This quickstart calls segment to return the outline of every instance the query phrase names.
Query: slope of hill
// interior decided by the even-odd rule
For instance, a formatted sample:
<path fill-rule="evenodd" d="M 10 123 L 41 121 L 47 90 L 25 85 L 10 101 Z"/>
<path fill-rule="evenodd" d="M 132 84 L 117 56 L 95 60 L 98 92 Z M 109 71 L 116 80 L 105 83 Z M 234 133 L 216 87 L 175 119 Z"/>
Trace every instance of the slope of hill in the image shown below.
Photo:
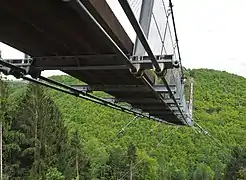
<path fill-rule="evenodd" d="M 61 109 L 71 129 L 76 127 L 80 130 L 82 138 L 87 141 L 92 137 L 97 139 L 106 150 L 110 150 L 110 148 L 119 146 L 126 150 L 129 143 L 135 144 L 140 154 L 145 154 L 149 158 L 153 158 L 154 163 L 159 172 L 166 173 L 178 174 L 187 177 L 192 177 L 197 168 L 204 166 L 216 179 L 222 177 L 226 170 L 227 165 L 230 160 L 230 152 L 234 146 L 240 146 L 245 149 L 246 143 L 245 133 L 246 131 L 246 79 L 229 73 L 211 70 L 202 69 L 198 70 L 190 70 L 186 73 L 194 78 L 195 82 L 194 93 L 194 119 L 210 133 L 216 140 L 214 140 L 202 134 L 195 132 L 192 128 L 180 127 L 173 127 L 143 119 L 139 119 L 134 122 L 126 129 L 120 138 L 116 138 L 117 132 L 134 117 L 123 113 L 99 106 L 79 99 L 73 98 L 67 95 L 61 96 L 59 93 L 52 91 L 52 96 Z"/>
<path fill-rule="evenodd" d="M 132 173 L 133 179 L 228 179 L 245 178 L 246 169 L 246 140 L 245 136 L 246 132 L 246 79 L 241 77 L 224 72 L 204 69 L 197 70 L 187 70 L 187 76 L 194 76 L 194 120 L 210 133 L 206 134 L 198 129 L 183 127 L 179 127 L 167 125 L 140 118 L 133 120 L 133 116 L 114 110 L 52 90 L 48 90 L 48 94 L 59 108 L 61 112 L 67 128 L 69 137 L 72 137 L 75 131 L 79 133 L 83 151 L 88 161 L 88 166 L 92 174 L 91 179 L 128 179 Z M 55 76 L 54 79 L 69 84 L 78 84 L 78 81 L 68 76 Z M 124 126 L 130 122 L 129 127 Z"/>

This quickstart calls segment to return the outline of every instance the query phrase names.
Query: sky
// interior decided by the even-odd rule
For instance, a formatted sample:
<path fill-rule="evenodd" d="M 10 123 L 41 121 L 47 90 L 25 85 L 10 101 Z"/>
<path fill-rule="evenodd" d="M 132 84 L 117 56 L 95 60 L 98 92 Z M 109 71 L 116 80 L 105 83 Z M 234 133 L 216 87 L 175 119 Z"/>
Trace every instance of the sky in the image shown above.
<path fill-rule="evenodd" d="M 177 27 L 178 29 L 178 34 L 180 42 L 180 47 L 184 65 L 190 68 L 209 68 L 223 70 L 246 77 L 246 60 L 245 56 L 246 28 L 245 20 L 246 16 L 246 1 L 244 0 L 191 0 L 173 0 Z"/>
<path fill-rule="evenodd" d="M 219 70 L 223 70 L 246 77 L 246 60 L 245 56 L 246 28 L 245 18 L 246 18 L 246 0 L 198 0 L 172 0 L 178 36 L 182 60 L 183 65 L 187 68 L 207 68 Z M 107 0 L 110 6 L 130 37 L 134 40 L 135 36 L 134 32 L 131 26 L 117 0 Z M 3 58 L 22 58 L 24 55 L 20 52 L 10 47 L 0 43 L 0 48 Z M 49 76 L 55 74 L 62 74 L 57 71 L 45 71 L 42 75 Z"/>

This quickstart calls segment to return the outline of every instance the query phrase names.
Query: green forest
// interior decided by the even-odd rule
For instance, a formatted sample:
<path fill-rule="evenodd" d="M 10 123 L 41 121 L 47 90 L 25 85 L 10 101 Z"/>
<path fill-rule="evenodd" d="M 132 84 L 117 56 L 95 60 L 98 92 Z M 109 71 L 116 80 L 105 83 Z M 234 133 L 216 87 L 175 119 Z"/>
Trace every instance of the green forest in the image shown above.
<path fill-rule="evenodd" d="M 141 118 L 135 118 L 131 115 L 92 103 L 88 101 L 34 84 L 21 81 L 12 81 L 0 80 L 1 99 L 0 104 L 0 115 L 3 132 L 3 180 L 18 180 L 123 180 L 228 180 L 242 180 L 246 178 L 246 78 L 224 72 L 205 69 L 188 70 L 186 76 L 194 78 L 194 97 L 193 114 L 194 120 L 207 131 L 202 131 L 194 127 L 174 126 Z M 52 78 L 63 83 L 73 85 L 82 83 L 69 76 L 53 76 Z M 130 123 L 128 127 L 124 128 L 127 123 Z"/>

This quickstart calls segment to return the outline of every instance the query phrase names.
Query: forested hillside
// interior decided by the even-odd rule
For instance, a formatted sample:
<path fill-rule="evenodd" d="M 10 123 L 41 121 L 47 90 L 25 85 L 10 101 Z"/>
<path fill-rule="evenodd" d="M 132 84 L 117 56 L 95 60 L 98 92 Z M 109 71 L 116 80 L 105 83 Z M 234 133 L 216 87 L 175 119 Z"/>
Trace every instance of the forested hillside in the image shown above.
<path fill-rule="evenodd" d="M 199 69 L 199 70 L 186 70 L 187 77 L 193 77 L 195 81 L 194 86 L 194 120 L 207 131 L 188 127 L 171 126 L 146 119 L 136 118 L 125 113 L 114 110 L 68 95 L 32 84 L 1 81 L 1 109 L 0 114 L 3 124 L 3 171 L 5 179 L 44 179 L 51 180 L 94 179 L 125 180 L 129 179 L 138 180 L 175 180 L 190 179 L 194 180 L 221 179 L 246 179 L 246 79 L 229 73 L 211 70 Z M 52 78 L 67 84 L 78 84 L 78 81 L 68 76 L 57 76 Z"/>

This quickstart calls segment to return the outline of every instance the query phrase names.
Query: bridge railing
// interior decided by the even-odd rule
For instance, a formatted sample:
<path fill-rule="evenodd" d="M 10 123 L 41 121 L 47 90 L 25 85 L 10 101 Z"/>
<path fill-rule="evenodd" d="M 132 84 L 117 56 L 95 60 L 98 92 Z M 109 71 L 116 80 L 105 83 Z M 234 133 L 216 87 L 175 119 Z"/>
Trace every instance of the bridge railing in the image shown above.
<path fill-rule="evenodd" d="M 170 8 L 167 0 L 153 0 L 153 9 L 151 13 L 151 19 L 149 31 L 147 38 L 152 51 L 155 55 L 176 54 L 176 46 L 173 29 L 172 24 L 172 20 L 170 10 Z M 136 18 L 139 19 L 143 0 L 128 0 L 129 3 L 134 13 Z"/>
<path fill-rule="evenodd" d="M 148 40 L 149 45 L 152 51 L 156 55 L 173 55 L 173 63 L 175 64 L 177 63 L 181 66 L 178 68 L 168 69 L 165 77 L 169 85 L 170 84 L 175 84 L 177 92 L 176 91 L 175 98 L 180 98 L 180 102 L 185 115 L 185 116 L 189 116 L 187 104 L 185 98 L 183 73 L 178 43 L 174 19 L 172 9 L 172 5 L 171 1 L 167 0 L 149 0 L 148 5 L 153 6 L 150 14 L 149 15 L 151 18 L 148 31 L 146 36 Z M 134 13 L 136 18 L 139 19 L 141 8 L 142 4 L 147 2 L 145 0 L 128 0 L 129 3 Z M 191 119 L 187 118 L 188 123 L 191 124 Z M 146 51 L 144 55 L 147 55 Z M 149 2 L 152 1 L 152 4 Z M 141 25 L 141 18 L 140 23 Z"/>
<path fill-rule="evenodd" d="M 153 6 L 151 11 L 149 15 L 151 19 L 150 20 L 150 24 L 148 32 L 146 37 L 147 37 L 149 45 L 152 51 L 155 55 L 173 55 L 173 62 L 179 63 L 181 66 L 181 62 L 179 62 L 178 48 L 175 39 L 175 34 L 173 26 L 171 10 L 169 6 L 169 1 L 167 0 L 149 0 L 148 4 Z M 136 19 L 140 19 L 140 17 L 142 5 L 146 0 L 128 0 L 130 6 L 135 15 Z M 176 86 L 181 86 L 180 81 L 180 80 L 176 81 L 178 80 L 174 77 L 182 77 L 182 72 L 180 68 L 179 69 L 175 69 L 168 72 L 168 76 L 166 77 L 169 83 L 174 83 L 178 85 Z M 147 55 L 146 51 L 144 55 Z M 149 2 L 152 1 L 152 4 L 150 3 Z"/>
<path fill-rule="evenodd" d="M 174 31 L 172 24 L 172 20 L 170 8 L 168 4 L 168 0 L 154 0 L 153 3 L 153 9 L 151 13 L 151 17 L 150 28 L 148 36 L 147 36 L 149 44 L 154 54 L 159 55 L 173 55 L 173 61 L 179 62 L 177 47 L 175 40 L 175 36 Z M 174 69 L 168 70 L 168 72 L 166 76 L 166 78 L 170 84 L 175 84 L 179 92 L 176 93 L 176 97 L 182 94 L 181 79 L 177 77 L 182 77 L 182 73 L 180 68 L 176 68 Z M 134 0 L 129 0 L 132 1 Z"/>

